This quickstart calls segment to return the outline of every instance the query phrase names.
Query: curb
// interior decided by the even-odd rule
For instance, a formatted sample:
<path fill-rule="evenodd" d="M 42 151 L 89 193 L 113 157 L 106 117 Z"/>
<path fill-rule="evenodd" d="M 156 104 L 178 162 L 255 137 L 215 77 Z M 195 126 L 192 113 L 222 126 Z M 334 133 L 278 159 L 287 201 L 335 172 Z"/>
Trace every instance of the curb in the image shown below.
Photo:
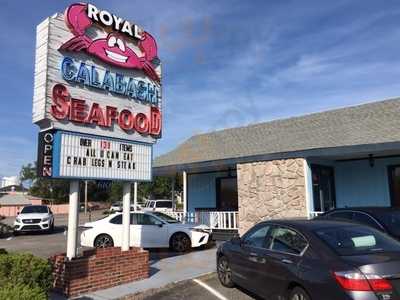
<path fill-rule="evenodd" d="M 114 299 L 116 300 L 143 300 L 148 297 L 152 296 L 156 294 L 170 289 L 174 287 L 179 287 L 184 285 L 190 281 L 194 279 L 207 279 L 212 277 L 215 273 L 214 271 L 212 272 L 207 273 L 194 277 L 190 278 L 180 281 L 170 283 L 164 286 L 163 287 L 150 289 L 142 292 L 139 292 L 119 298 Z"/>

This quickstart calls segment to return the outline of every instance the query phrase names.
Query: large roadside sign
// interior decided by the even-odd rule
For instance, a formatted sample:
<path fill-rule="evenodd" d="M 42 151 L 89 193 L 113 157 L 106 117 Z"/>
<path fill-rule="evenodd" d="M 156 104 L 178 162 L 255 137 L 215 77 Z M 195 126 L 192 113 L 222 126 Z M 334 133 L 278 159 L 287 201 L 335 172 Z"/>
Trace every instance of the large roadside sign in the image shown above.
<path fill-rule="evenodd" d="M 34 93 L 33 102 L 33 122 L 40 127 L 38 158 L 41 162 L 39 176 L 58 178 L 88 178 L 112 180 L 151 180 L 152 145 L 162 136 L 162 110 L 161 65 L 157 52 L 157 45 L 153 36 L 134 23 L 91 4 L 78 3 L 70 5 L 63 14 L 57 14 L 48 18 L 37 26 Z M 49 131 L 54 139 L 51 145 L 44 139 L 50 137 Z M 114 153 L 114 158 L 102 157 L 102 154 Z M 81 165 L 84 160 L 88 165 Z"/>

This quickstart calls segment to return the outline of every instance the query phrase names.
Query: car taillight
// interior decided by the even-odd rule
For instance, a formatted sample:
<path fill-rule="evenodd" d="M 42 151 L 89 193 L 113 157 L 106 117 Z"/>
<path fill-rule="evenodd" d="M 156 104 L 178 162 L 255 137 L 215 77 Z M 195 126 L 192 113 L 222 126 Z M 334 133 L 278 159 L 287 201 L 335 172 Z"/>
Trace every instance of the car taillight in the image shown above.
<path fill-rule="evenodd" d="M 336 280 L 340 285 L 343 289 L 351 291 L 372 291 L 377 292 L 388 291 L 392 290 L 392 286 L 389 281 L 377 275 L 367 274 L 365 275 L 359 272 L 350 271 L 346 272 L 332 272 Z"/>

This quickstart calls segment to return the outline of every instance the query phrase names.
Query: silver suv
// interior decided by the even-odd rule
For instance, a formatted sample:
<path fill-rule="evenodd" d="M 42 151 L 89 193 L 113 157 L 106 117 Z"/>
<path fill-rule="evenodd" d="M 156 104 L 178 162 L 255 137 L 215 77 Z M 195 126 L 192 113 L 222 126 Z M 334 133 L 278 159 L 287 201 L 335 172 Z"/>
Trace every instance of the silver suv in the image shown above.
<path fill-rule="evenodd" d="M 49 232 L 54 230 L 54 217 L 52 212 L 51 212 L 50 208 L 45 205 L 32 205 L 28 206 L 25 206 L 17 216 L 14 225 L 14 233 L 17 234 L 20 232 L 29 231 L 49 231 Z"/>

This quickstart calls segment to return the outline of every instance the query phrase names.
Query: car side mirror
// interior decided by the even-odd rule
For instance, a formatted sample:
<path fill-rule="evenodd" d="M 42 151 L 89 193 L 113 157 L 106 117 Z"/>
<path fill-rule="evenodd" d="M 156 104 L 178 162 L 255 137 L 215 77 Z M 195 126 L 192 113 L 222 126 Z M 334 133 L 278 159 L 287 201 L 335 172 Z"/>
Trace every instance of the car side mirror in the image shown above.
<path fill-rule="evenodd" d="M 21 212 L 17 212 L 17 215 L 21 214 L 19 213 Z"/>
<path fill-rule="evenodd" d="M 243 244 L 242 243 L 242 241 L 240 237 L 238 236 L 236 236 L 231 239 L 232 244 L 239 245 Z"/>
<path fill-rule="evenodd" d="M 158 226 L 158 227 L 162 228 L 160 227 L 163 227 L 163 224 L 161 223 L 157 224 Z"/>

